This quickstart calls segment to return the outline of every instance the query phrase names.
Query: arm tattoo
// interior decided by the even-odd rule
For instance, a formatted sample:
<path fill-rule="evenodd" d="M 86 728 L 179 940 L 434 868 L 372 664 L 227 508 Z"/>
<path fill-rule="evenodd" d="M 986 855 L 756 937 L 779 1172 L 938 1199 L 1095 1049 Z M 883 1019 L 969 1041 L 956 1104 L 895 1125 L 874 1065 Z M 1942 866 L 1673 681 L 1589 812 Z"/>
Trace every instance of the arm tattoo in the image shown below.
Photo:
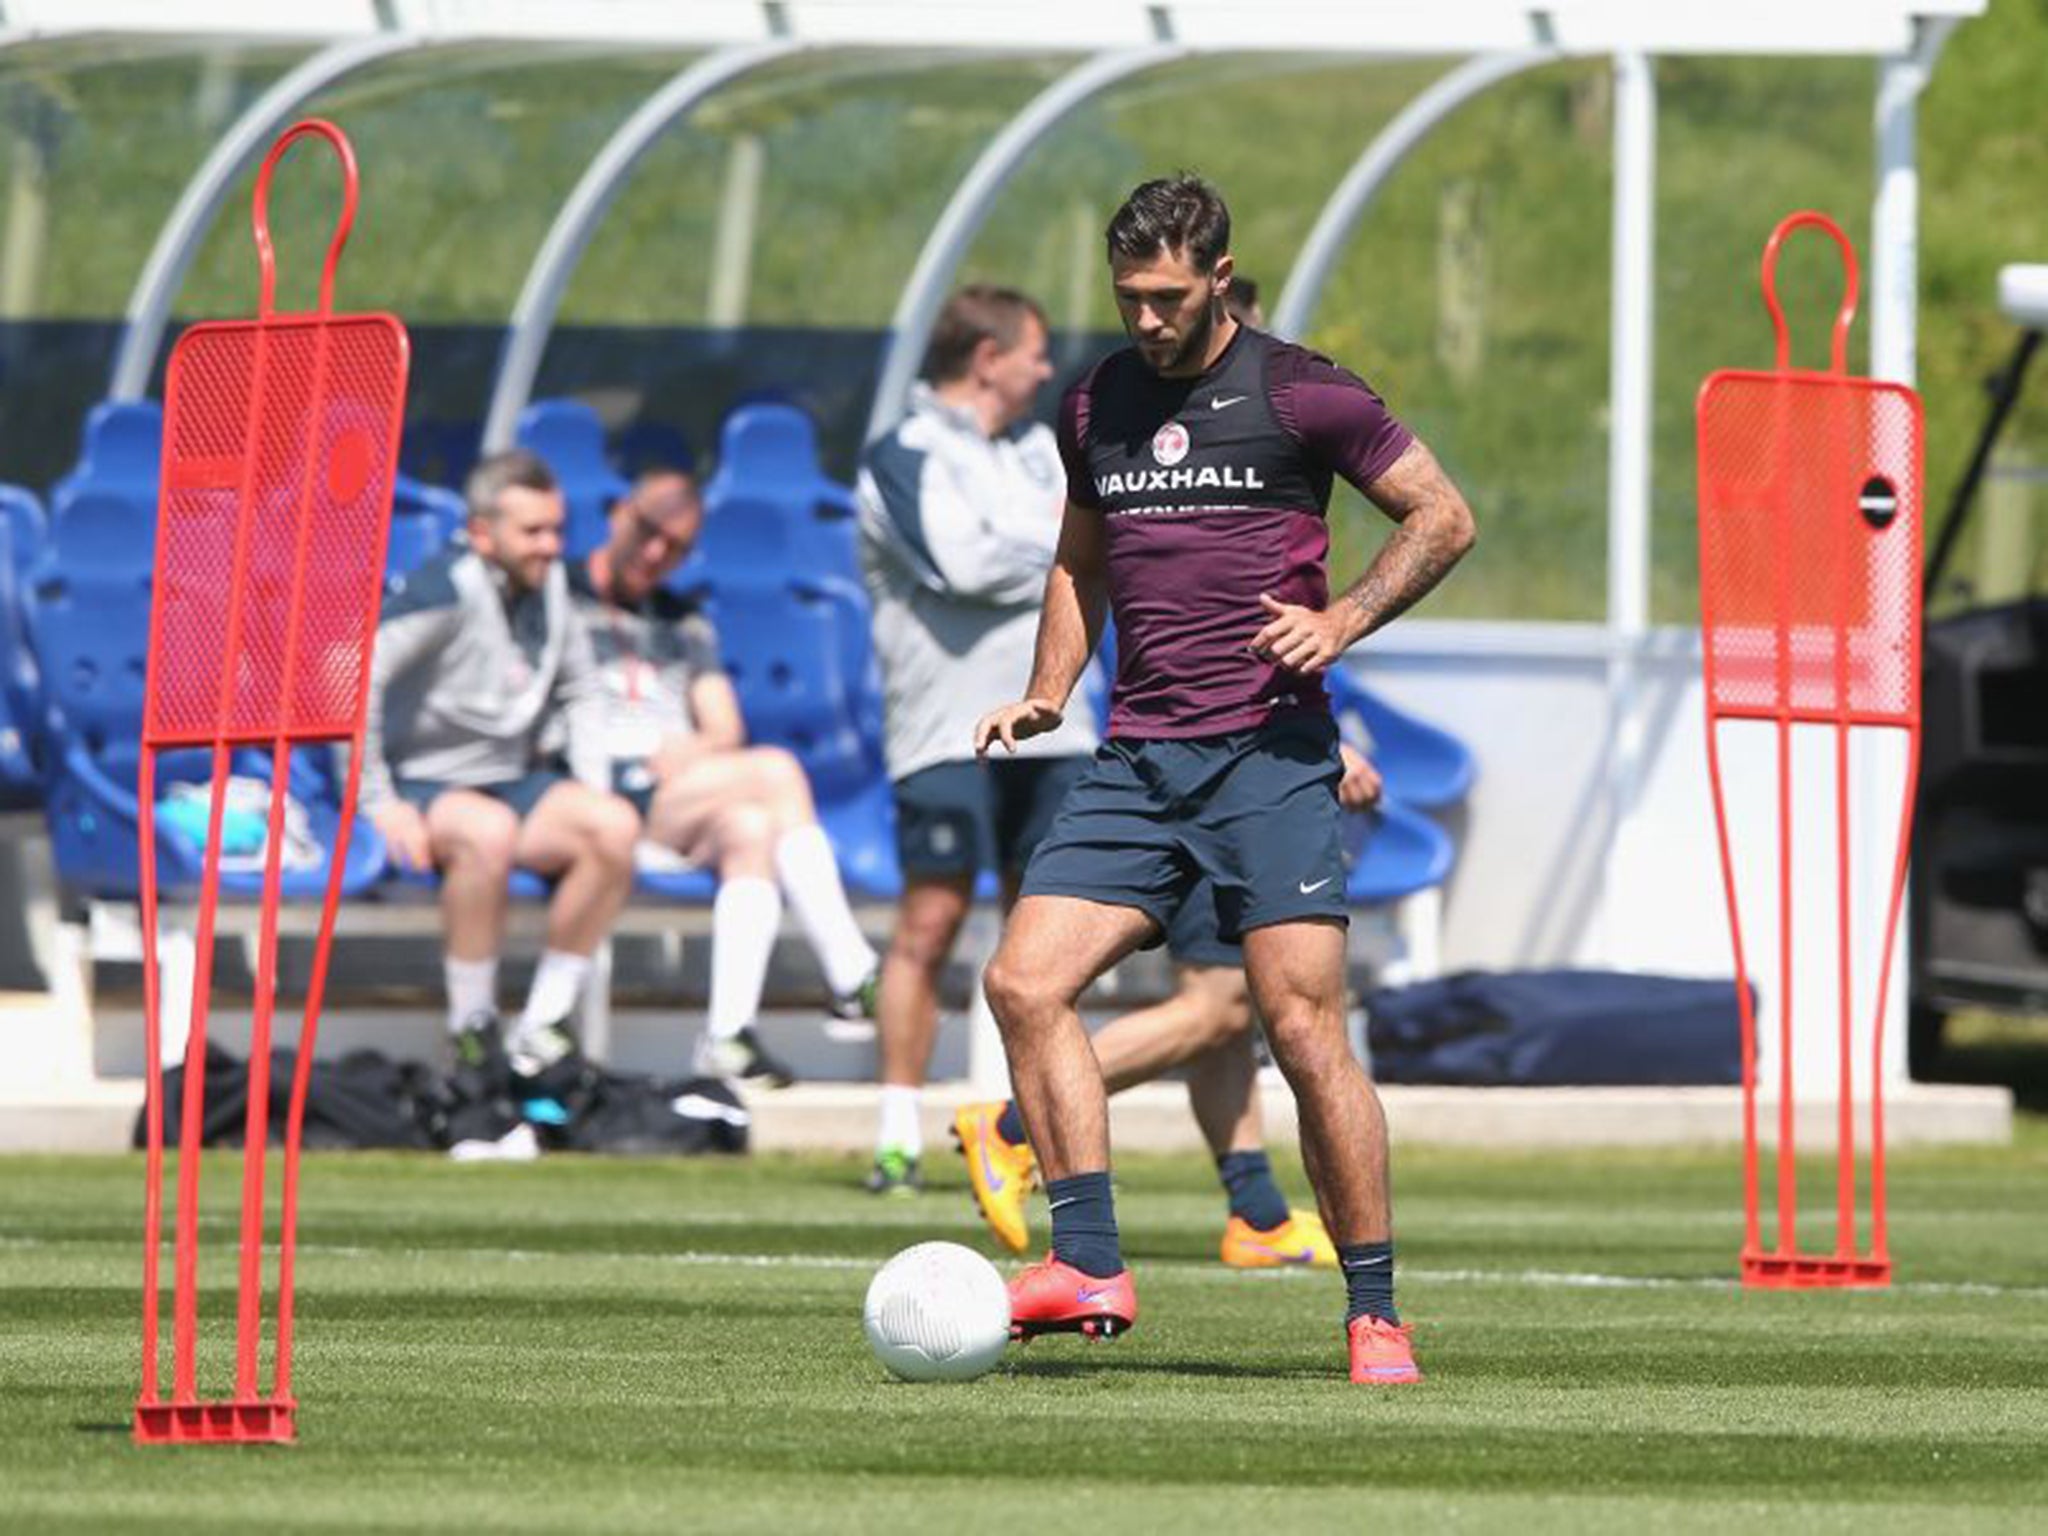
<path fill-rule="evenodd" d="M 1428 594 L 1471 546 L 1474 538 L 1473 517 L 1462 496 L 1441 469 L 1428 449 L 1417 439 L 1367 492 L 1397 525 L 1362 576 L 1343 592 L 1339 600 L 1354 610 L 1361 623 L 1361 634 L 1371 634 Z"/>

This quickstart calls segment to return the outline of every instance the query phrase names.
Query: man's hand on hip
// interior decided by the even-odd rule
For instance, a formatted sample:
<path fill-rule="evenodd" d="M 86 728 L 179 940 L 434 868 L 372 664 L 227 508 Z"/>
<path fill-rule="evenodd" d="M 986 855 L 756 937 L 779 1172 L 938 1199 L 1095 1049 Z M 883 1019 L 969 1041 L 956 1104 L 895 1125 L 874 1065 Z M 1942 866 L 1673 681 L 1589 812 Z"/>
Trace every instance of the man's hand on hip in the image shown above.
<path fill-rule="evenodd" d="M 1281 601 L 1263 592 L 1259 601 L 1270 619 L 1249 644 L 1252 654 L 1302 674 L 1319 674 L 1339 658 L 1358 637 L 1355 614 L 1347 607 L 1319 610 Z"/>

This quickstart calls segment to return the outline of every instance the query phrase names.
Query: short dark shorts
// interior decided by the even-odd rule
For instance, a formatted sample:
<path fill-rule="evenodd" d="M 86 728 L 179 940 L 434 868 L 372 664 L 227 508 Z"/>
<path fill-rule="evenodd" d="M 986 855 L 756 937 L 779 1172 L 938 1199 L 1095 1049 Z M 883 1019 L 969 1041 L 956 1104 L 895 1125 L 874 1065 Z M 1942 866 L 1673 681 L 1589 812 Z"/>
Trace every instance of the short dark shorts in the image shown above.
<path fill-rule="evenodd" d="M 397 794 L 425 814 L 440 795 L 455 789 L 466 789 L 505 803 L 522 822 L 529 817 L 539 802 L 555 784 L 569 781 L 571 777 L 565 769 L 556 765 L 543 765 L 515 779 L 480 785 L 458 785 L 441 781 L 399 777 L 394 783 Z"/>
<path fill-rule="evenodd" d="M 1022 871 L 1045 836 L 1070 789 L 1091 767 L 1087 757 L 1052 757 L 946 762 L 912 773 L 894 784 L 899 859 L 907 877 L 971 876 L 985 868 L 1008 874 Z"/>
<path fill-rule="evenodd" d="M 651 772 L 643 762 L 623 763 L 614 761 L 612 772 L 612 792 L 633 805 L 644 824 L 650 816 L 652 798 L 656 784 Z"/>
<path fill-rule="evenodd" d="M 1114 738 L 1100 748 L 1029 865 L 1022 888 L 1024 895 L 1063 895 L 1141 909 L 1169 932 L 1180 910 L 1207 885 L 1216 939 L 1235 943 L 1250 929 L 1308 916 L 1347 921 L 1337 788 L 1343 774 L 1335 724 L 1326 714 L 1283 715 L 1251 729 L 1202 738 L 1140 741 Z M 1203 918 L 1199 908 L 1183 919 L 1190 938 Z"/>
<path fill-rule="evenodd" d="M 1164 946 L 1174 961 L 1189 965 L 1243 967 L 1242 943 L 1225 940 L 1221 935 L 1221 921 L 1214 883 L 1205 877 L 1196 882 L 1166 925 Z"/>

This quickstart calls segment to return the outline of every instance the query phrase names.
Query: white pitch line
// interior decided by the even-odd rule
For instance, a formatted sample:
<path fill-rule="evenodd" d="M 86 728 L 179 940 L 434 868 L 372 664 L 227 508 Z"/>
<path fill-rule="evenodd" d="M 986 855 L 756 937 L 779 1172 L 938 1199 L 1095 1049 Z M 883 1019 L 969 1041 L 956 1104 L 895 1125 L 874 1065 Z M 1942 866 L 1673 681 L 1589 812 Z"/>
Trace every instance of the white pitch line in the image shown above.
<path fill-rule="evenodd" d="M 422 1262 L 437 1259 L 559 1263 L 566 1259 L 622 1260 L 688 1267 L 774 1268 L 859 1271 L 876 1269 L 882 1261 L 873 1256 L 745 1253 L 692 1250 L 657 1252 L 606 1250 L 538 1250 L 518 1248 L 426 1248 L 400 1249 L 300 1242 L 298 1254 L 342 1258 L 404 1258 Z M 1542 1288 L 1605 1290 L 1700 1290 L 1730 1292 L 1742 1289 L 1737 1278 L 1725 1276 L 1656 1276 L 1541 1270 L 1435 1269 L 1405 1266 L 1397 1274 L 1406 1283 L 1456 1285 L 1519 1285 Z M 1146 1271 L 1171 1270 L 1178 1276 L 1229 1282 L 1322 1280 L 1324 1273 L 1296 1266 L 1241 1272 L 1207 1260 L 1148 1260 L 1142 1266 Z M 2026 1300 L 2048 1300 L 2048 1287 L 1906 1280 L 1873 1290 L 1873 1294 L 1982 1296 Z M 24 1250 L 78 1246 L 70 1241 L 0 1235 L 0 1249 Z"/>
<path fill-rule="evenodd" d="M 882 1262 L 871 1256 L 737 1253 L 694 1250 L 660 1253 L 623 1252 L 607 1250 L 425 1249 L 413 1251 L 413 1257 L 456 1256 L 481 1259 L 502 1258 L 523 1262 L 558 1262 L 567 1256 L 636 1260 L 695 1267 L 794 1268 L 830 1270 L 872 1270 Z M 1425 1284 L 1502 1284 L 1567 1289 L 1739 1291 L 1737 1278 L 1642 1276 L 1568 1271 L 1401 1268 L 1400 1280 Z M 1321 1278 L 1324 1273 L 1297 1266 L 1250 1271 L 1233 1270 L 1212 1261 L 1149 1260 L 1142 1267 L 1147 1270 L 1168 1269 L 1179 1275 L 1241 1284 L 1245 1279 L 1292 1281 Z M 2048 1301 L 2048 1287 L 2002 1285 L 1985 1282 L 1894 1281 L 1888 1291 L 1922 1295 L 1972 1295 Z M 299 1251 L 351 1257 L 391 1256 L 389 1249 L 301 1244 Z"/>

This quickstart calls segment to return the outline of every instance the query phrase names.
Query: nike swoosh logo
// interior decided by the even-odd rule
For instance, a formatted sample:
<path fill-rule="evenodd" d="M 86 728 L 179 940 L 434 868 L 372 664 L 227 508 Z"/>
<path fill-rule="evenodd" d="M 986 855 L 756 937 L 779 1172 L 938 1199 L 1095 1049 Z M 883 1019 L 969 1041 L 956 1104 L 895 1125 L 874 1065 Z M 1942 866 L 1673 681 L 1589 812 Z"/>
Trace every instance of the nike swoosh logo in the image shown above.
<path fill-rule="evenodd" d="M 990 1193 L 1000 1192 L 1005 1186 L 1005 1181 L 993 1167 L 988 1154 L 987 1137 L 990 1128 L 984 1127 L 984 1136 L 977 1141 L 977 1150 L 985 1183 Z"/>
<path fill-rule="evenodd" d="M 1333 877 L 1326 877 L 1313 883 L 1301 882 L 1298 887 L 1300 894 L 1311 894 L 1328 884 Z"/>
<path fill-rule="evenodd" d="M 1085 1305 L 1093 1305 L 1098 1304 L 1107 1299 L 1111 1294 L 1111 1288 L 1107 1287 L 1092 1289 L 1083 1288 L 1076 1291 L 1076 1302 Z"/>
<path fill-rule="evenodd" d="M 1212 397 L 1210 404 L 1212 411 L 1221 411 L 1249 397 L 1243 395 L 1227 396 L 1220 396 Z"/>
<path fill-rule="evenodd" d="M 1306 1245 L 1297 1251 L 1289 1251 L 1264 1244 L 1254 1243 L 1249 1245 L 1255 1250 L 1266 1254 L 1283 1263 L 1290 1264 L 1308 1264 L 1313 1262 L 1314 1250 Z"/>

